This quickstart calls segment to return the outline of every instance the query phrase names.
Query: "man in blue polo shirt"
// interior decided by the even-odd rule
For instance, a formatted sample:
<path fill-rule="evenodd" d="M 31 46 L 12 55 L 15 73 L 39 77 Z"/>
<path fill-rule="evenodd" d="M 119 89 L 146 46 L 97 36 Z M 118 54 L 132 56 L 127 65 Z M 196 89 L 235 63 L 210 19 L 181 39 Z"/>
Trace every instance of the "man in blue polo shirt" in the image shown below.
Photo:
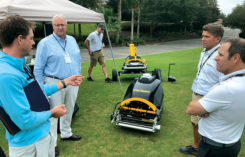
<path fill-rule="evenodd" d="M 12 157 L 48 157 L 46 156 L 54 157 L 54 148 L 49 144 L 51 143 L 50 126 L 49 118 L 53 117 L 57 118 L 63 116 L 66 112 L 65 105 L 58 105 L 49 111 L 41 111 L 43 112 L 32 111 L 29 102 L 23 89 L 35 80 L 30 77 L 30 73 L 26 72 L 25 67 L 27 66 L 25 63 L 25 58 L 29 53 L 32 47 L 35 43 L 33 39 L 33 24 L 18 16 L 11 16 L 0 22 L 0 42 L 4 49 L 0 53 L 0 84 L 2 92 L 0 92 L 0 105 L 20 131 L 14 135 L 6 131 L 6 139 L 8 140 L 9 148 L 9 156 Z M 50 95 L 65 87 L 65 86 L 72 85 L 79 86 L 83 77 L 80 75 L 75 75 L 46 86 L 40 85 L 47 96 Z"/>

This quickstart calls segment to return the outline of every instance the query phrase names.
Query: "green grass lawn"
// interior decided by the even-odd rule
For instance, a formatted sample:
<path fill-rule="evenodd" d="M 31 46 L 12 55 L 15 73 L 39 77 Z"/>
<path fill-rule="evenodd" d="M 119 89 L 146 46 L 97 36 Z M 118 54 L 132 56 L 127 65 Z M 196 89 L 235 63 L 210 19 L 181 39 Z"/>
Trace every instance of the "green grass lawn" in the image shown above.
<path fill-rule="evenodd" d="M 96 26 L 98 25 L 95 24 L 81 24 L 81 31 L 83 36 L 87 36 L 92 32 L 96 30 Z M 75 35 L 74 33 L 74 24 L 68 24 L 67 30 L 67 34 L 75 36 L 76 35 L 77 37 L 78 35 L 78 24 L 75 24 Z"/>
<path fill-rule="evenodd" d="M 137 75 L 122 74 L 120 78 L 122 82 L 122 90 L 117 81 L 109 84 L 104 83 L 104 77 L 102 73 L 101 66 L 97 66 L 93 71 L 92 76 L 95 81 L 93 82 L 84 81 L 80 88 L 77 101 L 80 108 L 73 120 L 72 127 L 75 134 L 81 135 L 84 139 L 75 142 L 63 141 L 58 140 L 58 144 L 60 151 L 60 157 L 188 157 L 193 155 L 184 155 L 179 152 L 179 147 L 192 144 L 192 128 L 189 115 L 184 112 L 191 99 L 191 85 L 196 73 L 197 65 L 201 50 L 201 48 L 178 51 L 170 53 L 165 53 L 153 55 L 143 56 L 146 60 L 148 65 L 148 70 L 153 70 L 154 68 L 167 69 L 169 63 L 173 62 L 177 63 L 172 68 L 171 74 L 177 78 L 177 84 L 172 84 L 167 81 L 167 71 L 162 71 L 164 94 L 164 110 L 160 122 L 161 130 L 155 133 L 151 133 L 119 127 L 110 123 L 110 116 L 117 102 L 122 101 L 126 90 L 129 84 Z M 8 146 L 5 137 L 5 132 L 2 126 L 0 126 L 0 144 L 7 153 Z M 107 63 L 108 73 L 110 74 L 113 67 L 113 63 L 110 59 Z M 82 65 L 83 76 L 87 76 L 88 63 Z M 119 69 L 122 65 L 124 59 L 115 60 Z M 245 152 L 244 145 L 242 148 L 239 157 L 245 157 Z M 245 143 L 244 136 L 242 138 L 242 145 Z"/>

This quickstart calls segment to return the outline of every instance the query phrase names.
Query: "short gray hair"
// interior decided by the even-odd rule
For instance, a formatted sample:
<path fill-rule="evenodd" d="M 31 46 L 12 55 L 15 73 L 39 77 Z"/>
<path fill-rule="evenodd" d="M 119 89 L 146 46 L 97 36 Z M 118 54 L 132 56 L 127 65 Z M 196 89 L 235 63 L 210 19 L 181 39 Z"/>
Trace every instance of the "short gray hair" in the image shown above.
<path fill-rule="evenodd" d="M 59 17 L 65 20 L 67 25 L 67 21 L 65 16 L 61 14 L 57 14 L 53 16 L 52 19 L 52 24 L 54 24 L 54 21 L 56 17 Z"/>

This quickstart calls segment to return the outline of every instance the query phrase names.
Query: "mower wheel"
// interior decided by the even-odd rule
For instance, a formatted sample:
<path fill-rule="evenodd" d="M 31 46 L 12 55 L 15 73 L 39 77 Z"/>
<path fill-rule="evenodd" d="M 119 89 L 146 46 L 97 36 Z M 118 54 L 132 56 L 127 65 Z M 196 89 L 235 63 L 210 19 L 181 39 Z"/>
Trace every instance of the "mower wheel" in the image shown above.
<path fill-rule="evenodd" d="M 112 81 L 117 81 L 117 76 L 118 74 L 116 69 L 113 69 L 112 72 Z"/>
<path fill-rule="evenodd" d="M 157 79 L 159 79 L 162 83 L 162 77 L 161 70 L 157 68 L 154 69 L 154 74 L 155 74 Z"/>

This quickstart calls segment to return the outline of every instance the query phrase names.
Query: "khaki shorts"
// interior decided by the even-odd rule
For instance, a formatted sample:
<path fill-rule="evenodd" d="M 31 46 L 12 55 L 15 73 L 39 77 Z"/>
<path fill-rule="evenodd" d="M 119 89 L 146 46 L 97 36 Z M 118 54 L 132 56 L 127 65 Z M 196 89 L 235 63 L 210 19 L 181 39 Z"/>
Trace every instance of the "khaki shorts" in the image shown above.
<path fill-rule="evenodd" d="M 198 123 L 200 119 L 200 117 L 196 115 L 191 115 L 191 121 L 194 125 L 198 125 Z M 202 98 L 203 96 L 195 94 L 194 92 L 192 95 L 192 100 L 198 100 Z"/>
<path fill-rule="evenodd" d="M 100 65 L 103 65 L 105 63 L 104 60 L 104 55 L 102 51 L 104 50 L 100 50 L 100 51 L 93 52 L 92 55 L 91 57 L 90 55 L 90 66 L 94 66 L 95 67 L 97 63 L 98 61 Z"/>

